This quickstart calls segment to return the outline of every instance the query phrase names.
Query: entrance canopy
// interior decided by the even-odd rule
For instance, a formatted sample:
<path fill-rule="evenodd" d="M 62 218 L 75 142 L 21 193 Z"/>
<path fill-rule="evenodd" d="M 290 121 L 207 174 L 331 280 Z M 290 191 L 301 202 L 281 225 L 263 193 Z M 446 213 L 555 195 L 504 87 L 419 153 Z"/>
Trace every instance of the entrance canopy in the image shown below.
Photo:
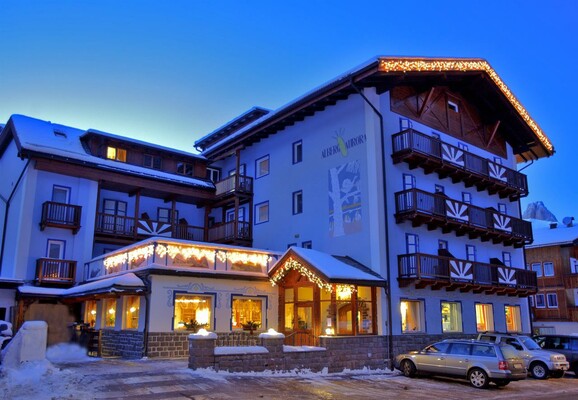
<path fill-rule="evenodd" d="M 312 282 L 321 288 L 331 291 L 334 284 L 339 285 L 348 285 L 371 286 L 386 287 L 386 280 L 374 271 L 351 258 L 346 256 L 334 256 L 314 250 L 297 247 L 290 247 L 269 272 L 269 278 L 272 283 L 276 284 L 281 280 L 292 270 L 298 271 L 301 275 L 305 275 Z"/>

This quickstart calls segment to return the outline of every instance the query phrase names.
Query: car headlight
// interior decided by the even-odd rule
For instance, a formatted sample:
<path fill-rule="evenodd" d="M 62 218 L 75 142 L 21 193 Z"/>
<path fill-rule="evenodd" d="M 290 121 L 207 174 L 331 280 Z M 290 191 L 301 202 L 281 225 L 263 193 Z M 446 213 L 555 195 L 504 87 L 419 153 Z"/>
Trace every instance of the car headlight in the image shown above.
<path fill-rule="evenodd" d="M 551 361 L 560 361 L 564 362 L 566 361 L 566 357 L 564 355 L 558 354 L 554 354 L 550 356 Z"/>

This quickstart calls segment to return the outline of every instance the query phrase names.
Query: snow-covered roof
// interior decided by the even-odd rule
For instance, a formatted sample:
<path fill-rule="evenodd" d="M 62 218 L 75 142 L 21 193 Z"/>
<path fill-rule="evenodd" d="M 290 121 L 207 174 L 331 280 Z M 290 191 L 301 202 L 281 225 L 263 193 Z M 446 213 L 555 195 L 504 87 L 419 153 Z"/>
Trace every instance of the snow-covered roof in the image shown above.
<path fill-rule="evenodd" d="M 214 188 L 214 183 L 203 180 L 187 177 L 183 175 L 174 174 L 112 160 L 105 159 L 89 154 L 83 146 L 81 139 L 87 132 L 82 130 L 37 119 L 22 115 L 12 115 L 11 120 L 14 127 L 17 143 L 19 143 L 20 149 L 43 154 L 89 165 L 97 168 L 115 171 L 143 177 L 208 188 Z M 163 150 L 196 157 L 200 156 L 162 147 Z M 134 143 L 145 143 L 127 138 L 121 138 Z M 105 134 L 111 137 L 120 138 L 120 136 Z M 155 145 L 146 144 L 150 147 L 156 147 Z"/>
<path fill-rule="evenodd" d="M 295 256 L 308 264 L 322 274 L 331 283 L 338 283 L 359 282 L 363 281 L 377 283 L 380 285 L 385 284 L 386 280 L 377 273 L 348 257 L 338 256 L 333 256 L 326 253 L 311 249 L 307 249 L 299 247 L 290 247 L 276 265 L 270 272 L 270 276 L 282 265 L 288 256 Z"/>
<path fill-rule="evenodd" d="M 45 296 L 58 296 L 65 297 L 108 292 L 120 292 L 128 290 L 139 291 L 143 291 L 145 286 L 142 280 L 133 273 L 129 273 L 124 274 L 98 280 L 65 289 L 57 288 L 51 288 L 31 286 L 22 286 L 17 289 L 22 294 Z"/>
<path fill-rule="evenodd" d="M 549 221 L 545 221 L 533 219 L 528 220 L 532 223 L 533 235 L 534 240 L 532 244 L 525 247 L 528 248 L 533 248 L 549 246 L 556 246 L 575 243 L 578 239 L 578 225 L 568 226 L 562 223 L 553 223 Z M 551 224 L 556 224 L 556 227 L 551 228 Z"/>

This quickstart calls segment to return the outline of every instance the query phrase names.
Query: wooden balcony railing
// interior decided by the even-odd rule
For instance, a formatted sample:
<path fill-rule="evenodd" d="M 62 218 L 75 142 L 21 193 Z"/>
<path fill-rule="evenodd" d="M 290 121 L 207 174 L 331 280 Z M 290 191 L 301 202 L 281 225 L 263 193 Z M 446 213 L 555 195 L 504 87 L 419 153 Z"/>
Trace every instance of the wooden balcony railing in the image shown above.
<path fill-rule="evenodd" d="M 215 182 L 216 191 L 215 193 L 217 197 L 222 197 L 229 194 L 234 194 L 236 193 L 250 195 L 253 193 L 253 178 L 247 176 L 234 174 L 216 183 Z"/>
<path fill-rule="evenodd" d="M 53 284 L 68 285 L 72 286 L 74 284 L 76 267 L 76 261 L 46 258 L 41 258 L 37 260 L 36 267 L 36 279 L 39 284 Z"/>
<path fill-rule="evenodd" d="M 494 162 L 419 132 L 409 128 L 392 136 L 393 146 L 392 158 L 395 164 L 404 161 L 408 163 L 412 169 L 418 167 L 423 168 L 425 173 L 437 172 L 440 178 L 450 177 L 454 183 L 463 181 L 467 187 L 475 186 L 480 190 L 486 190 L 491 194 L 497 194 L 502 198 L 508 197 L 512 200 L 528 195 L 527 177 L 523 174 Z"/>
<path fill-rule="evenodd" d="M 82 210 L 81 206 L 67 204 L 49 201 L 43 202 L 40 226 L 41 230 L 43 230 L 47 227 L 53 227 L 71 229 L 75 235 L 80 228 L 81 210 Z"/>
<path fill-rule="evenodd" d="M 507 295 L 523 297 L 537 292 L 537 279 L 535 271 L 531 271 L 503 266 L 453 258 L 419 253 L 398 256 L 398 281 L 401 288 L 413 284 L 419 289 L 429 286 L 432 290 L 445 288 L 448 292 L 459 288 L 462 292 L 472 291 L 476 293 L 495 293 L 501 295 Z"/>
<path fill-rule="evenodd" d="M 208 238 L 209 242 L 226 243 L 240 242 L 247 241 L 251 241 L 250 228 L 250 223 L 242 221 L 231 221 L 226 223 L 218 224 L 208 229 Z"/>
<path fill-rule="evenodd" d="M 396 209 L 396 222 L 400 223 L 406 220 L 412 221 L 413 226 L 420 226 L 426 224 L 430 230 L 440 226 L 445 234 L 453 229 L 458 236 L 466 234 L 472 239 L 479 238 L 483 241 L 491 240 L 495 243 L 502 243 L 516 247 L 520 247 L 533 241 L 531 223 L 518 218 L 499 213 L 495 209 L 479 207 L 449 198 L 445 194 L 427 192 L 419 189 L 410 189 L 395 193 Z"/>
<path fill-rule="evenodd" d="M 568 274 L 564 275 L 564 287 L 567 289 L 573 289 L 578 288 L 578 273 L 570 273 L 572 274 Z"/>

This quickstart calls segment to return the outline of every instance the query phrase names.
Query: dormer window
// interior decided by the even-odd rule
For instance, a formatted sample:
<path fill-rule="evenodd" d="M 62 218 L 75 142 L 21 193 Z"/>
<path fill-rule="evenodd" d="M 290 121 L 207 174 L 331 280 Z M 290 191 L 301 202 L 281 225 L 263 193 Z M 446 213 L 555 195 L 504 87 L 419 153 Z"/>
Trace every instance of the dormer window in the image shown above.
<path fill-rule="evenodd" d="M 457 103 L 453 102 L 448 100 L 447 105 L 448 103 L 448 108 L 453 111 L 457 113 L 459 112 L 459 108 Z"/>
<path fill-rule="evenodd" d="M 127 153 L 125 149 L 124 149 L 108 146 L 107 149 L 107 153 L 106 157 L 111 160 L 121 161 L 122 162 L 126 162 L 126 155 Z"/>
<path fill-rule="evenodd" d="M 58 137 L 63 138 L 67 138 L 67 137 L 66 133 L 59 131 L 54 130 L 54 132 L 53 130 L 55 136 Z"/>
<path fill-rule="evenodd" d="M 144 154 L 143 161 L 143 166 L 149 168 L 157 169 L 161 169 L 161 157 L 159 156 L 152 155 L 148 154 Z"/>
<path fill-rule="evenodd" d="M 180 163 L 177 163 L 177 173 L 183 175 L 189 176 L 193 176 L 193 165 L 189 163 L 182 162 L 178 162 Z"/>

